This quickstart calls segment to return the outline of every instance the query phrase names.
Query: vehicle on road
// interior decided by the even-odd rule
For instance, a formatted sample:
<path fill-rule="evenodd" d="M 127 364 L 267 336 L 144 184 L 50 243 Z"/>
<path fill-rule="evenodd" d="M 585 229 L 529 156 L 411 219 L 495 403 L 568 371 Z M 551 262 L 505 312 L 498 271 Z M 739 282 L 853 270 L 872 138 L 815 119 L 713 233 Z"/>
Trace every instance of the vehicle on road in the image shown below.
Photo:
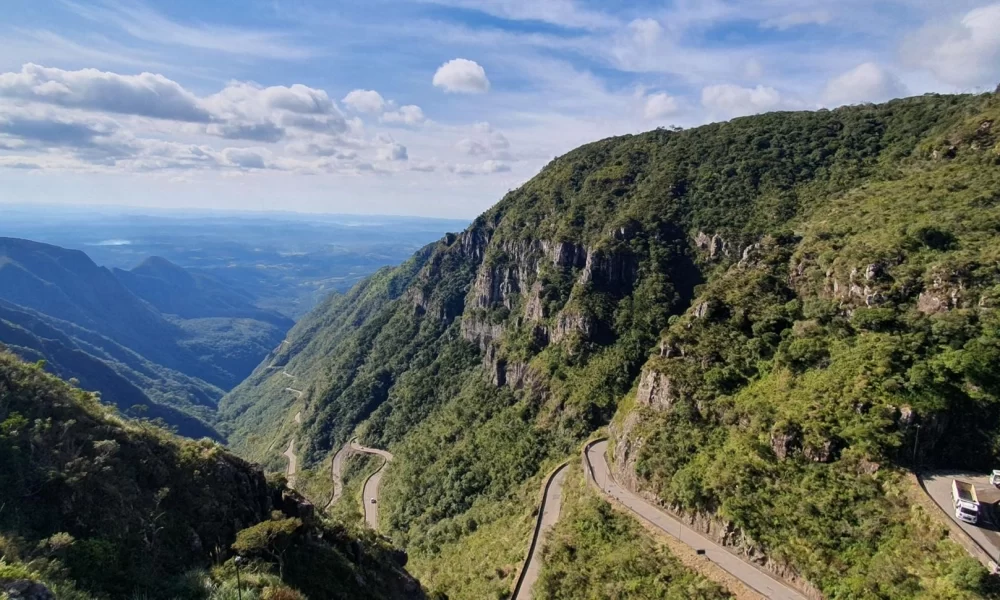
<path fill-rule="evenodd" d="M 954 479 L 952 485 L 952 493 L 954 502 L 956 518 L 967 523 L 974 524 L 978 523 L 980 512 L 980 504 L 973 484 Z"/>
<path fill-rule="evenodd" d="M 990 479 L 990 483 L 996 487 L 1000 487 L 1000 470 L 993 470 Z"/>
<path fill-rule="evenodd" d="M 376 504 L 376 497 L 375 499 L 374 497 L 370 499 L 371 504 Z"/>

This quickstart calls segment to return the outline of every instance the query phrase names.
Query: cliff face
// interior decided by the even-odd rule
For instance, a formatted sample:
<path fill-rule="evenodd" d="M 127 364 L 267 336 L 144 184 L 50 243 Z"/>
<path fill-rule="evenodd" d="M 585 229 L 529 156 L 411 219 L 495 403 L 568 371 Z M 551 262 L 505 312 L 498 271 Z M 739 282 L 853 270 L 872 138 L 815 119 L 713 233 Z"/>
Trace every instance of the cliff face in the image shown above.
<path fill-rule="evenodd" d="M 682 510 L 723 522 L 775 566 L 804 576 L 828 593 L 837 577 L 852 573 L 852 585 L 867 586 L 863 564 L 881 549 L 846 557 L 814 533 L 775 528 L 764 497 L 745 493 L 758 479 L 792 481 L 774 497 L 811 490 L 849 522 L 857 517 L 831 490 L 859 487 L 869 500 L 893 494 L 881 473 L 901 456 L 909 435 L 891 416 L 905 407 L 937 423 L 940 433 L 924 450 L 928 457 L 958 457 L 963 448 L 947 441 L 956 406 L 926 401 L 928 389 L 907 388 L 913 381 L 933 381 L 942 363 L 917 368 L 904 360 L 924 341 L 961 345 L 981 334 L 998 284 L 991 240 L 997 194 L 994 142 L 978 129 L 998 109 L 996 97 L 930 97 L 806 114 L 765 115 L 681 132 L 658 131 L 597 142 L 560 157 L 460 233 L 449 235 L 400 268 L 379 274 L 298 325 L 283 348 L 222 403 L 238 448 L 266 459 L 274 423 L 286 419 L 292 399 L 278 400 L 283 379 L 270 365 L 283 365 L 301 388 L 306 462 L 317 463 L 358 431 L 365 443 L 392 447 L 397 457 L 386 479 L 385 519 L 394 537 L 427 561 L 503 513 L 485 508 L 510 499 L 517 488 L 613 417 L 617 465 L 632 486 Z M 902 513 L 877 511 L 882 522 L 903 525 Z M 828 366 L 855 366 L 826 381 Z M 969 383 L 970 397 L 987 389 L 986 380 Z M 780 541 L 783 534 L 810 550 L 793 550 Z M 970 210 L 987 216 L 975 224 L 960 218 Z M 491 585 L 502 591 L 507 576 L 501 568 Z M 728 455 L 741 457 L 736 472 L 725 466 Z M 986 420 L 979 429 L 991 437 L 997 423 Z M 781 519 L 816 523 L 816 518 L 795 514 Z M 949 159 L 934 152 L 954 147 Z M 752 510 L 737 501 L 752 496 Z M 842 400 L 832 389 L 851 389 Z M 878 380 L 879 398 L 867 386 Z"/>

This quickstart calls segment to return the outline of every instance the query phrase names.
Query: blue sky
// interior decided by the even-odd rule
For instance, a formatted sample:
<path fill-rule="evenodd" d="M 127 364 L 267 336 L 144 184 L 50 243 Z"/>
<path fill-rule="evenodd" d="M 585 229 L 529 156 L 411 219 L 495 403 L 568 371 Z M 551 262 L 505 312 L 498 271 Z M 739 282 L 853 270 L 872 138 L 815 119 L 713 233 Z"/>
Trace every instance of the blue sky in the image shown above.
<path fill-rule="evenodd" d="M 650 1 L 507 0 L 231 1 L 8 0 L 0 30 L 0 202 L 93 204 L 472 217 L 535 174 L 554 157 L 590 140 L 665 126 L 691 126 L 765 111 L 815 109 L 924 93 L 992 90 L 1000 80 L 1000 3 L 971 0 L 825 0 L 698 0 Z"/>

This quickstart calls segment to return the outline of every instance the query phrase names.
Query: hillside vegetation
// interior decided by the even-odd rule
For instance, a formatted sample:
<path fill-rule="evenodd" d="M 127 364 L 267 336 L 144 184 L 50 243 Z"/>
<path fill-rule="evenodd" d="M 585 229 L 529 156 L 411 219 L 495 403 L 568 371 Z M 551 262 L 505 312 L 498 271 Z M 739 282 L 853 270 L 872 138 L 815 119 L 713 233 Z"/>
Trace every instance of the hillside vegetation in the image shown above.
<path fill-rule="evenodd" d="M 455 599 L 505 596 L 524 552 L 506 534 L 528 532 L 540 476 L 597 428 L 612 422 L 614 461 L 626 483 L 684 511 L 714 519 L 744 551 L 833 598 L 966 598 L 990 594 L 984 571 L 943 536 L 943 529 L 905 500 L 903 470 L 912 467 L 916 425 L 922 425 L 917 459 L 924 465 L 983 469 L 1000 458 L 997 365 L 1000 287 L 1000 138 L 993 124 L 1000 116 L 1000 97 L 932 95 L 828 111 L 767 114 L 678 132 L 661 130 L 595 142 L 559 158 L 476 220 L 467 230 L 427 247 L 399 269 L 383 271 L 303 319 L 274 360 L 297 377 L 304 422 L 298 435 L 307 463 L 319 463 L 357 431 L 365 444 L 390 448 L 397 458 L 385 473 L 382 513 L 387 532 L 411 553 L 414 570 L 430 588 Z M 282 376 L 260 369 L 221 402 L 221 413 L 238 451 L 278 465 L 272 424 L 288 419 L 289 403 L 274 402 Z"/>
<path fill-rule="evenodd" d="M 284 480 L 267 481 L 262 471 L 207 440 L 195 442 L 176 437 L 150 424 L 125 420 L 89 394 L 46 374 L 39 365 L 24 364 L 8 353 L 0 353 L 0 591 L 13 582 L 38 582 L 61 599 L 79 600 L 113 598 L 235 598 L 234 555 L 239 552 L 251 560 L 244 568 L 244 593 L 246 598 L 344 598 L 387 599 L 423 597 L 419 585 L 402 570 L 406 556 L 352 527 L 319 519 L 293 494 L 283 492 Z"/>
<path fill-rule="evenodd" d="M 104 400 L 135 416 L 158 418 L 188 437 L 221 437 L 212 427 L 217 402 L 225 392 L 242 380 L 283 338 L 293 321 L 276 313 L 256 308 L 251 297 L 203 274 L 191 273 L 160 258 L 150 258 L 131 271 L 101 269 L 83 253 L 25 240 L 0 237 L 0 342 L 26 360 L 45 360 L 50 372 L 64 378 L 75 378 L 84 388 L 100 392 Z"/>

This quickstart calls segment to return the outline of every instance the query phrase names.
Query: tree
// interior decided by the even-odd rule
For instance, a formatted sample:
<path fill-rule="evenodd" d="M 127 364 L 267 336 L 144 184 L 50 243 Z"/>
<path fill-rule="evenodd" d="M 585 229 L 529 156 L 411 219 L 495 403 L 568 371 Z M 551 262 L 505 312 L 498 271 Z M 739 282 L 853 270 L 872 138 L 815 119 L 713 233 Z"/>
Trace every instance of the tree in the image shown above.
<path fill-rule="evenodd" d="M 242 554 L 263 554 L 278 562 L 280 577 L 284 578 L 284 556 L 293 543 L 295 532 L 304 525 L 301 520 L 297 518 L 284 519 L 265 521 L 240 531 L 237 535 L 237 539 L 232 545 L 233 549 Z"/>

